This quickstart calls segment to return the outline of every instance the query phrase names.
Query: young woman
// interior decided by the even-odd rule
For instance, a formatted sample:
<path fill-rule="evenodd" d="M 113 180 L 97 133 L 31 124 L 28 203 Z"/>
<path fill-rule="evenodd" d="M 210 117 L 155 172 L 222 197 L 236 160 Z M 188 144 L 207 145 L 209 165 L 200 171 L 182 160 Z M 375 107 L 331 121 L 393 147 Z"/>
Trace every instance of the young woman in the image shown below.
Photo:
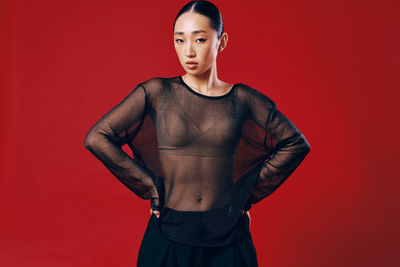
<path fill-rule="evenodd" d="M 220 12 L 215 5 L 207 1 L 191 1 L 182 8 L 176 17 L 173 27 L 175 51 L 184 70 L 185 75 L 165 78 L 154 77 L 138 84 L 125 99 L 106 114 L 91 128 L 85 139 L 85 147 L 90 151 L 125 185 L 142 199 L 150 200 L 151 213 L 138 256 L 138 266 L 258 266 L 256 252 L 249 229 L 250 219 L 249 211 L 252 205 L 274 192 L 294 171 L 310 151 L 310 145 L 304 136 L 292 122 L 278 110 L 275 101 L 244 83 L 229 83 L 218 79 L 216 59 L 218 54 L 224 50 L 228 42 L 228 35 L 224 30 Z M 127 155 L 120 147 L 127 143 L 132 150 L 133 158 Z"/>

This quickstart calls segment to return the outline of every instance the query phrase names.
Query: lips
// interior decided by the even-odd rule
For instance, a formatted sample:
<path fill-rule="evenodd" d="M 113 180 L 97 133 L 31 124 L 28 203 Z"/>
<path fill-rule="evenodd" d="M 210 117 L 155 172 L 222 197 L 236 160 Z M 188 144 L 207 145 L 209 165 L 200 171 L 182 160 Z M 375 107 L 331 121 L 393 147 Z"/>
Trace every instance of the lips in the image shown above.
<path fill-rule="evenodd" d="M 187 61 L 186 64 L 189 69 L 193 69 L 197 68 L 198 63 L 194 61 Z"/>

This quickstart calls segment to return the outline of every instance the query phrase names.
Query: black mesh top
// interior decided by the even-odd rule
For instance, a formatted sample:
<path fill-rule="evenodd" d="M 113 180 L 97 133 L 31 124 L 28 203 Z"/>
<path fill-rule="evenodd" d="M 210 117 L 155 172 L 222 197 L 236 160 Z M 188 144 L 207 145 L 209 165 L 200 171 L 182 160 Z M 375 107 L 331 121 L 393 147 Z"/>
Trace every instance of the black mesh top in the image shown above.
<path fill-rule="evenodd" d="M 99 159 L 116 178 L 142 199 L 150 200 L 151 209 L 160 211 L 159 224 L 164 235 L 169 238 L 187 244 L 208 246 L 226 244 L 234 239 L 237 223 L 244 210 L 249 210 L 251 206 L 271 194 L 289 177 L 310 151 L 310 145 L 298 128 L 283 114 L 277 108 L 275 102 L 265 95 L 243 83 L 236 83 L 225 95 L 211 96 L 202 94 L 189 87 L 180 76 L 169 78 L 152 78 L 138 84 L 122 101 L 103 116 L 90 130 L 85 139 L 85 147 Z M 132 151 L 132 158 L 120 148 L 126 143 Z"/>

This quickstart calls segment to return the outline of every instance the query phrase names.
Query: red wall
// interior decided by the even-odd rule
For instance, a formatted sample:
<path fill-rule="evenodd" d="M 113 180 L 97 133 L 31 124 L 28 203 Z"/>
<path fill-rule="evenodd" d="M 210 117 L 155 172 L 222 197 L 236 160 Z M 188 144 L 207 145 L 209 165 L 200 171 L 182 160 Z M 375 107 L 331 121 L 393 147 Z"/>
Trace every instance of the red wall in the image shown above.
<path fill-rule="evenodd" d="M 231 1 L 213 1 L 221 10 L 229 40 L 227 48 L 218 56 L 218 77 L 230 83 L 239 82 L 246 83 L 270 96 L 310 141 L 311 152 L 300 166 L 276 192 L 251 208 L 251 230 L 261 266 L 316 266 L 395 266 L 399 239 L 399 185 L 398 156 L 400 69 L 400 9 L 396 1 L 310 1 Z M 2 0 L 0 4 L 0 68 L 2 72 L 0 83 L 0 213 L 0 266 L 14 267 L 19 266 L 41 267 L 66 266 L 135 266 L 139 247 L 149 216 L 149 203 L 140 199 L 120 183 L 83 145 L 84 138 L 90 127 L 105 113 L 125 97 L 136 84 L 155 76 L 168 77 L 184 74 L 173 48 L 172 23 L 177 13 L 186 1 L 59 1 Z"/>

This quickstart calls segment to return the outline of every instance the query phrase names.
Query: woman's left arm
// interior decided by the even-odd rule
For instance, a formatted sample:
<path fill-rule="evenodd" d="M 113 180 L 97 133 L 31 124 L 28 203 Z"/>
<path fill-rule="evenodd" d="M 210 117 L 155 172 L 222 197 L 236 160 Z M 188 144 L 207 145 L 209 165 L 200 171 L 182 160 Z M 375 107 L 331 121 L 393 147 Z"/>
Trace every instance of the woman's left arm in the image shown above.
<path fill-rule="evenodd" d="M 260 126 L 264 125 L 265 131 L 265 150 L 270 153 L 269 158 L 264 163 L 255 186 L 250 197 L 247 208 L 248 209 L 251 204 L 255 204 L 275 191 L 294 171 L 304 159 L 310 151 L 310 145 L 308 141 L 296 126 L 282 113 L 278 110 L 275 103 L 269 98 L 264 95 L 260 94 L 258 98 L 252 102 L 251 113 L 251 118 Z"/>

